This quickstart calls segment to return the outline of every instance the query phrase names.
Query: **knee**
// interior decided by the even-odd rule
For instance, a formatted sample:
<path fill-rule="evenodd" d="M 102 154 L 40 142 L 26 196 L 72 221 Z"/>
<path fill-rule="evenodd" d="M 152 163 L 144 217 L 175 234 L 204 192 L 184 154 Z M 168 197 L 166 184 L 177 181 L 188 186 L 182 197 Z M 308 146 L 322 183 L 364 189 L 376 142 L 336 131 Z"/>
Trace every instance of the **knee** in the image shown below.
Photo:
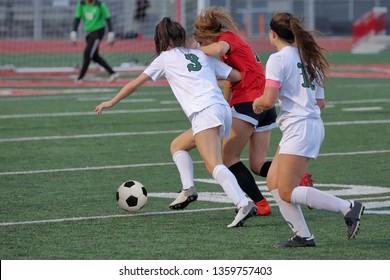
<path fill-rule="evenodd" d="M 255 174 L 259 176 L 260 174 L 260 169 L 263 164 L 263 162 L 254 162 L 250 161 L 250 170 Z"/>
<path fill-rule="evenodd" d="M 286 202 L 291 203 L 291 192 L 292 191 L 288 190 L 282 188 L 278 188 L 279 195 L 282 200 Z"/>
<path fill-rule="evenodd" d="M 170 146 L 170 150 L 172 157 L 177 151 L 181 150 L 181 146 L 179 145 L 179 141 L 176 140 L 178 139 L 174 139 L 171 143 Z"/>

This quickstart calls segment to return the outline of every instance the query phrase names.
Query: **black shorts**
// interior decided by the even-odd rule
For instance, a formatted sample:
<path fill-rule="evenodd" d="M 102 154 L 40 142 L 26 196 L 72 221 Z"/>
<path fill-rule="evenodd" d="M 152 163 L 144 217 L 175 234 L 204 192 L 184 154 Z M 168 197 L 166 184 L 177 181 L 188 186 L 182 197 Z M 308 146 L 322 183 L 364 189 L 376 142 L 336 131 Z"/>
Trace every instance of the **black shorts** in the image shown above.
<path fill-rule="evenodd" d="M 232 108 L 232 114 L 233 118 L 237 118 L 250 123 L 254 125 L 254 132 L 261 132 L 270 130 L 276 127 L 276 119 L 277 115 L 275 107 L 265 111 L 260 114 L 255 114 L 252 106 L 253 102 L 247 102 L 243 103 L 235 104 Z"/>

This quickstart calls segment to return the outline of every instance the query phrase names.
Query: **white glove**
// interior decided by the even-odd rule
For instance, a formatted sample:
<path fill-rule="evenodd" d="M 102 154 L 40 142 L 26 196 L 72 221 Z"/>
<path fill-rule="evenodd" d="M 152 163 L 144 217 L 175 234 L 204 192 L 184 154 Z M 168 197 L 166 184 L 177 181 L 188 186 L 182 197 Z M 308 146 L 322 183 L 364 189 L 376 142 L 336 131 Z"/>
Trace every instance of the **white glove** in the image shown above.
<path fill-rule="evenodd" d="M 115 33 L 113 31 L 109 31 L 111 32 L 108 32 L 107 39 L 107 41 L 109 45 L 113 45 L 114 43 L 115 37 Z"/>
<path fill-rule="evenodd" d="M 70 39 L 73 44 L 76 44 L 77 40 L 77 32 L 75 31 L 71 31 L 70 35 Z"/>

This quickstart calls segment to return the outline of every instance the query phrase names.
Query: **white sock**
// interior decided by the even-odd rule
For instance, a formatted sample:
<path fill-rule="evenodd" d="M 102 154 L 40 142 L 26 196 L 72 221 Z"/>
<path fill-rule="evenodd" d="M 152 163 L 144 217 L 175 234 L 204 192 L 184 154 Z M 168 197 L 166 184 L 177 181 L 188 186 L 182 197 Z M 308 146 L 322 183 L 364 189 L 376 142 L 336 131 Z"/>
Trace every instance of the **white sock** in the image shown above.
<path fill-rule="evenodd" d="M 277 188 L 271 192 L 276 202 L 283 217 L 293 232 L 301 237 L 310 237 L 311 235 L 306 223 L 301 209 L 299 205 L 292 204 L 282 200 L 279 195 Z"/>
<path fill-rule="evenodd" d="M 346 200 L 341 199 L 335 196 L 325 192 L 318 190 L 319 189 L 303 186 L 298 186 L 294 188 L 294 189 L 291 195 L 291 202 L 294 204 L 301 204 L 306 205 L 310 207 L 318 209 L 322 209 L 334 212 L 339 212 L 345 215 L 350 209 L 350 202 Z"/>
<path fill-rule="evenodd" d="M 187 151 L 183 150 L 181 150 L 176 152 L 173 156 L 173 160 L 175 163 L 180 175 L 181 183 L 182 181 L 183 190 L 189 189 L 190 187 L 194 186 L 193 164 L 192 159 L 190 155 Z"/>
<path fill-rule="evenodd" d="M 227 195 L 233 202 L 236 206 L 238 208 L 240 208 L 246 206 L 249 202 L 247 198 L 242 191 L 235 177 L 231 171 L 224 165 L 219 165 L 214 168 L 212 176 L 222 187 Z"/>

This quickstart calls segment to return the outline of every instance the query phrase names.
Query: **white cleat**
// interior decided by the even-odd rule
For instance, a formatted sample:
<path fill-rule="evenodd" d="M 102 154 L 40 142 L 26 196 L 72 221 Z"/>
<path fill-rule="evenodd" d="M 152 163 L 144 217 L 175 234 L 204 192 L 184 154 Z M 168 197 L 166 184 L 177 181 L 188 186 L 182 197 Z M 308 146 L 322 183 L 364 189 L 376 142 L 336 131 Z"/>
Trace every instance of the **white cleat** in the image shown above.
<path fill-rule="evenodd" d="M 257 214 L 257 208 L 255 204 L 253 202 L 249 201 L 248 205 L 245 206 L 240 208 L 238 211 L 236 216 L 232 223 L 227 226 L 228 228 L 237 227 L 242 227 L 244 223 L 244 221 L 253 216 L 256 216 Z"/>

